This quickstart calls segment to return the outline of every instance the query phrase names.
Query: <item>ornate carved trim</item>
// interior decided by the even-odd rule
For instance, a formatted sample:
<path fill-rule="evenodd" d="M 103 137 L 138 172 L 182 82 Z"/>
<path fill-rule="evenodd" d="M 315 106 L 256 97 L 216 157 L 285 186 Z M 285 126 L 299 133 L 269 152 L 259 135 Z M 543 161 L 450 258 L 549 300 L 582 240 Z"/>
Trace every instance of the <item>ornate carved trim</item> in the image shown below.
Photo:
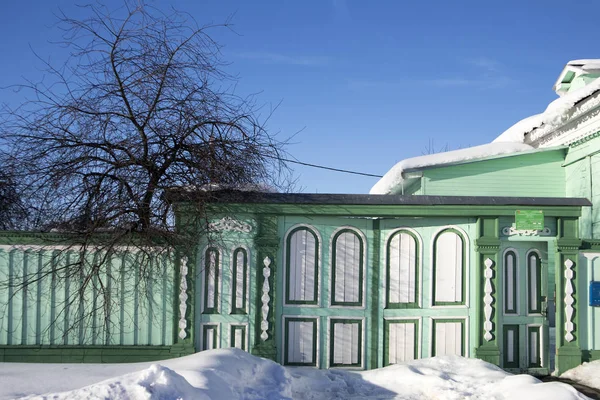
<path fill-rule="evenodd" d="M 267 331 L 269 327 L 268 319 L 270 296 L 269 294 L 270 290 L 269 279 L 271 272 L 269 267 L 271 263 L 271 259 L 269 257 L 265 257 L 263 261 L 264 266 L 263 271 L 263 275 L 264 279 L 262 289 L 262 298 L 261 296 L 262 305 L 261 310 L 262 314 L 261 329 L 261 334 L 260 336 L 261 340 L 265 341 L 269 338 Z"/>
<path fill-rule="evenodd" d="M 182 339 L 185 339 L 187 335 L 185 330 L 187 326 L 187 322 L 185 317 L 187 310 L 187 301 L 188 297 L 187 292 L 187 279 L 188 269 L 187 264 L 188 260 L 187 257 L 182 257 L 181 262 L 180 270 L 180 274 L 179 301 L 180 299 L 179 309 L 180 313 L 179 326 L 180 331 L 178 336 Z"/>
<path fill-rule="evenodd" d="M 252 231 L 253 227 L 248 223 L 241 221 L 236 220 L 228 216 L 226 216 L 220 220 L 213 222 L 209 223 L 209 230 L 216 231 L 234 231 L 244 233 L 248 233 Z"/>
<path fill-rule="evenodd" d="M 485 332 L 484 337 L 485 341 L 489 341 L 493 339 L 492 331 L 493 329 L 493 324 L 491 318 L 493 312 L 493 308 L 492 304 L 494 303 L 493 290 L 491 280 L 493 276 L 493 272 L 492 267 L 494 263 L 489 257 L 484 262 L 485 267 L 484 274 L 485 281 L 484 290 L 485 294 L 483 299 L 484 303 L 484 313 L 485 319 L 483 327 Z"/>
<path fill-rule="evenodd" d="M 502 234 L 506 236 L 512 236 L 516 235 L 521 236 L 551 236 L 551 230 L 546 227 L 541 230 L 518 230 L 511 226 L 509 226 L 502 228 Z"/>
<path fill-rule="evenodd" d="M 553 121 L 535 129 L 526 136 L 526 143 L 534 145 L 534 147 L 546 147 L 559 144 L 570 144 L 588 136 L 599 130 L 600 124 L 593 121 L 600 113 L 600 96 L 596 92 L 576 106 L 572 107 Z M 588 121 L 592 121 L 591 124 L 584 124 Z"/>
<path fill-rule="evenodd" d="M 574 301 L 573 294 L 574 291 L 572 282 L 573 274 L 572 267 L 574 264 L 572 260 L 568 259 L 564 262 L 565 267 L 566 267 L 564 275 L 565 277 L 565 296 L 564 300 L 565 306 L 565 340 L 570 343 L 574 338 L 573 334 L 574 326 L 572 320 L 573 315 L 574 311 L 573 305 Z"/>

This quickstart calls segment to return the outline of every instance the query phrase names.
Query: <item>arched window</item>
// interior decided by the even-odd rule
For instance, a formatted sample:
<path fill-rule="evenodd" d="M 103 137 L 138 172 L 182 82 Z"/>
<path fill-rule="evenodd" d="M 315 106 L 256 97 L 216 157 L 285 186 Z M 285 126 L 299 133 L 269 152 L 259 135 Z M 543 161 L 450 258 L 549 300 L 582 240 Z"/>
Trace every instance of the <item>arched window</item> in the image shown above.
<path fill-rule="evenodd" d="M 204 256 L 204 313 L 218 313 L 219 283 L 219 277 L 220 253 L 218 249 L 214 247 L 210 247 L 206 249 Z"/>
<path fill-rule="evenodd" d="M 419 247 L 418 242 L 414 234 L 406 230 L 399 230 L 390 237 L 387 244 L 387 277 L 386 306 L 389 308 L 399 308 L 417 304 L 418 292 L 418 261 Z"/>
<path fill-rule="evenodd" d="M 364 256 L 364 243 L 360 236 L 354 231 L 350 229 L 343 229 L 336 233 L 332 242 L 332 271 L 331 294 L 331 305 L 362 306 L 363 302 Z"/>
<path fill-rule="evenodd" d="M 248 274 L 248 256 L 247 252 L 244 248 L 240 247 L 233 250 L 232 263 L 232 314 L 243 314 L 247 312 L 247 302 L 248 284 L 247 280 Z"/>
<path fill-rule="evenodd" d="M 318 290 L 319 268 L 318 256 L 319 254 L 319 244 L 317 236 L 312 230 L 306 227 L 298 227 L 289 233 L 286 242 L 286 280 L 285 284 L 286 294 L 285 302 L 288 304 L 318 304 Z"/>
<path fill-rule="evenodd" d="M 517 305 L 518 282 L 517 275 L 518 271 L 517 267 L 518 265 L 516 253 L 513 250 L 505 251 L 504 258 L 504 314 L 518 314 Z"/>
<path fill-rule="evenodd" d="M 434 276 L 433 301 L 433 305 L 447 305 L 464 304 L 465 300 L 465 254 L 466 252 L 464 239 L 460 233 L 453 229 L 446 229 L 437 235 L 434 242 L 434 249 L 433 272 Z"/>

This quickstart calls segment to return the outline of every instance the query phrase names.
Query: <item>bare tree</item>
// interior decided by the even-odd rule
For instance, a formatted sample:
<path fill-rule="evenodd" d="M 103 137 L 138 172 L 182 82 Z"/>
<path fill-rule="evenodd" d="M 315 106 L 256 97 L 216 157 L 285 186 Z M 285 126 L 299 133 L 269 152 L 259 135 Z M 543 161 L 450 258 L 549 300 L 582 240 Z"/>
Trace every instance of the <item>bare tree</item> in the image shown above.
<path fill-rule="evenodd" d="M 129 241 L 140 248 L 158 243 L 172 249 L 190 239 L 175 232 L 172 208 L 164 194 L 172 187 L 199 188 L 208 185 L 224 187 L 264 184 L 277 187 L 284 182 L 285 167 L 279 157 L 285 145 L 267 132 L 264 123 L 268 116 L 261 117 L 253 97 L 240 97 L 235 92 L 235 79 L 224 71 L 219 44 L 208 34 L 214 29 L 228 26 L 199 26 L 189 15 L 175 11 L 169 13 L 132 1 L 114 12 L 99 4 L 85 6 L 89 18 L 75 20 L 61 13 L 59 25 L 64 33 L 61 44 L 68 48 L 71 55 L 64 65 L 56 66 L 44 61 L 46 76 L 43 82 L 28 82 L 12 87 L 28 94 L 28 100 L 17 108 L 4 107 L 0 113 L 0 163 L 16 167 L 10 179 L 17 184 L 19 196 L 25 200 L 29 215 L 26 226 L 35 230 L 56 230 L 74 232 L 79 249 L 101 244 L 106 252 Z M 87 285 L 106 286 L 100 279 L 104 257 L 84 257 L 64 270 L 64 276 L 81 276 L 80 294 L 85 292 Z"/>

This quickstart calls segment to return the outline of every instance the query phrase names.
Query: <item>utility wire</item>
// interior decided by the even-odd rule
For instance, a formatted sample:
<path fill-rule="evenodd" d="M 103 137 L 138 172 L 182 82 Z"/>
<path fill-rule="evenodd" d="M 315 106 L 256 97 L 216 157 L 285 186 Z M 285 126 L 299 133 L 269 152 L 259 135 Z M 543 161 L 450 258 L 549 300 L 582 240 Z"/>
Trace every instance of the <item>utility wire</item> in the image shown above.
<path fill-rule="evenodd" d="M 381 178 L 384 176 L 373 174 L 365 173 L 354 171 L 347 170 L 312 164 L 294 160 L 278 157 L 272 157 L 278 159 L 282 161 L 298 164 L 311 167 L 339 172 L 352 174 L 373 177 Z"/>

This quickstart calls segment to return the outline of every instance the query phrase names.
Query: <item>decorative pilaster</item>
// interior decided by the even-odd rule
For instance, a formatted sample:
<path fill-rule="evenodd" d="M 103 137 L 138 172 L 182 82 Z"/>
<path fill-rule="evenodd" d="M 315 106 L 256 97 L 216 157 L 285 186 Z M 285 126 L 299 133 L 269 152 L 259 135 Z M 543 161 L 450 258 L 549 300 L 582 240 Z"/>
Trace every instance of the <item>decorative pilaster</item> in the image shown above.
<path fill-rule="evenodd" d="M 477 238 L 475 242 L 477 254 L 476 263 L 476 279 L 478 283 L 476 289 L 476 298 L 473 305 L 477 308 L 475 326 L 478 331 L 476 343 L 476 357 L 496 365 L 500 365 L 500 352 L 497 341 L 498 321 L 494 295 L 497 287 L 497 277 L 493 268 L 498 262 L 500 247 L 498 217 L 479 217 L 477 223 Z"/>
<path fill-rule="evenodd" d="M 493 290 L 492 284 L 493 272 L 492 267 L 494 263 L 490 258 L 486 258 L 484 262 L 485 267 L 484 274 L 485 281 L 484 288 L 484 292 L 485 294 L 483 299 L 484 305 L 484 312 L 485 320 L 483 325 L 485 333 L 484 334 L 484 339 L 489 342 L 494 338 L 492 333 L 493 327 L 492 318 L 492 314 L 494 310 L 492 304 L 494 303 Z"/>
<path fill-rule="evenodd" d="M 191 354 L 195 352 L 193 331 L 194 325 L 193 317 L 194 313 L 193 306 L 193 299 L 189 296 L 193 291 L 193 280 L 191 279 L 194 275 L 194 269 L 193 264 L 188 257 L 184 255 L 179 258 L 176 263 L 176 271 L 174 284 L 175 288 L 176 299 L 174 317 L 175 322 L 174 327 L 174 342 L 169 352 L 175 357 Z"/>
<path fill-rule="evenodd" d="M 564 264 L 566 268 L 565 271 L 565 295 L 564 299 L 565 307 L 565 340 L 568 342 L 572 342 L 574 338 L 572 333 L 574 329 L 573 321 L 572 321 L 574 310 L 573 306 L 574 300 L 573 294 L 574 292 L 572 278 L 573 280 L 573 272 L 572 268 L 574 264 L 570 259 L 567 259 Z"/>
<path fill-rule="evenodd" d="M 186 314 L 187 310 L 187 301 L 188 297 L 187 290 L 188 287 L 187 282 L 188 267 L 187 266 L 188 259 L 185 256 L 181 258 L 180 271 L 179 302 L 180 300 L 179 306 L 180 316 L 178 326 L 180 330 L 178 335 L 180 339 L 184 340 L 187 336 L 186 330 L 187 326 Z"/>
<path fill-rule="evenodd" d="M 581 364 L 582 360 L 582 353 L 579 342 L 578 325 L 579 311 L 578 307 L 577 278 L 577 262 L 582 242 L 579 238 L 578 219 L 573 217 L 566 217 L 557 219 L 557 232 L 555 265 L 557 266 L 556 277 L 556 289 L 557 297 L 563 301 L 557 301 L 556 318 L 557 333 L 556 338 L 557 353 L 556 360 L 556 372 L 560 374 Z"/>
<path fill-rule="evenodd" d="M 271 273 L 269 267 L 271 263 L 271 259 L 269 257 L 265 257 L 263 261 L 264 267 L 262 272 L 263 276 L 263 283 L 261 300 L 262 302 L 261 312 L 262 314 L 261 329 L 261 333 L 260 337 L 262 341 L 266 341 L 269 337 L 268 333 L 267 333 L 269 326 L 268 320 L 269 310 L 270 295 L 269 294 L 270 290 L 269 279 Z"/>
<path fill-rule="evenodd" d="M 257 234 L 254 239 L 254 246 L 256 250 L 258 265 L 256 269 L 256 307 L 254 343 L 251 350 L 252 354 L 273 360 L 277 357 L 276 341 L 277 327 L 275 323 L 276 303 L 276 287 L 275 283 L 277 279 L 277 255 L 279 247 L 279 238 L 277 230 L 277 217 L 269 216 L 262 216 L 257 219 Z"/>

